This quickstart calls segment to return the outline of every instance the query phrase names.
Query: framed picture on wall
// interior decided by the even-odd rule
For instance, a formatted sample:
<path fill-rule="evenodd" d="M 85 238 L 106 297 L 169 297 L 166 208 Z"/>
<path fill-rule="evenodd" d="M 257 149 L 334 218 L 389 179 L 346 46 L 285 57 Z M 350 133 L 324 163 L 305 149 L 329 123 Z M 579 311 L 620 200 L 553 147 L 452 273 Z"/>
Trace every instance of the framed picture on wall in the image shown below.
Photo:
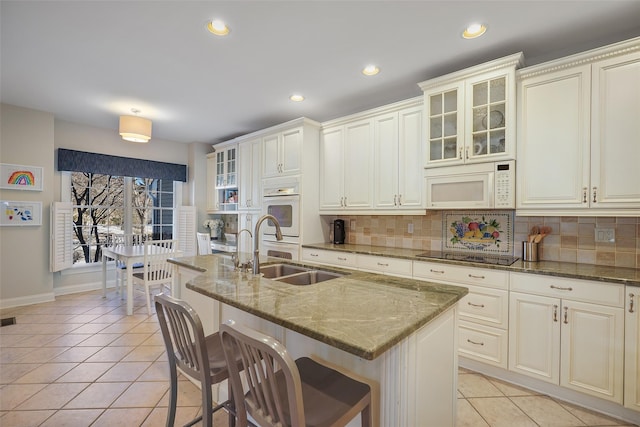
<path fill-rule="evenodd" d="M 41 167 L 0 163 L 0 189 L 43 191 L 43 168 Z"/>
<path fill-rule="evenodd" d="M 42 203 L 38 201 L 16 201 L 0 200 L 0 226 L 40 226 L 42 221 Z"/>

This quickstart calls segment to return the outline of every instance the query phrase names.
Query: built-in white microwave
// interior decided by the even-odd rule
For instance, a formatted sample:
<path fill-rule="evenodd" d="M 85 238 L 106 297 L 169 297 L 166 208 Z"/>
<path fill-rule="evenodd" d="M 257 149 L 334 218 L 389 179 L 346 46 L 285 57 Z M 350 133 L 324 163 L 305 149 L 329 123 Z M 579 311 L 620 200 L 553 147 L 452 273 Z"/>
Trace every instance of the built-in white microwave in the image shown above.
<path fill-rule="evenodd" d="M 509 161 L 472 164 L 427 169 L 425 174 L 426 178 L 426 191 L 427 209 L 474 209 L 483 208 L 500 209 L 515 209 L 515 161 Z"/>

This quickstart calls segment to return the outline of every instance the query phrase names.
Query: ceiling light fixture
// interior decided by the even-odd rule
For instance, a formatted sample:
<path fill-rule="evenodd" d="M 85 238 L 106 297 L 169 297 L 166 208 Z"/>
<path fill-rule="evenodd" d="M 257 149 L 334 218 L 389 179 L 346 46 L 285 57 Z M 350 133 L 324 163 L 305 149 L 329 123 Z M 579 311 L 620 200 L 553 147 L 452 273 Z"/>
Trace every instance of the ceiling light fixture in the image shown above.
<path fill-rule="evenodd" d="M 373 65 L 367 65 L 362 71 L 363 74 L 367 76 L 372 76 L 377 74 L 381 71 L 380 70 L 377 66 Z"/>
<path fill-rule="evenodd" d="M 462 34 L 462 37 L 466 39 L 471 39 L 479 37 L 485 33 L 487 29 L 485 25 L 475 23 L 470 25 L 469 25 Z"/>
<path fill-rule="evenodd" d="M 220 36 L 225 36 L 229 34 L 230 30 L 228 26 L 227 26 L 225 22 L 219 19 L 215 19 L 207 23 L 207 28 L 212 34 Z"/>
<path fill-rule="evenodd" d="M 293 94 L 290 96 L 290 100 L 294 102 L 301 102 L 305 99 L 303 95 L 297 94 Z"/>
<path fill-rule="evenodd" d="M 119 127 L 119 132 L 123 139 L 127 141 L 142 143 L 147 143 L 151 137 L 152 124 L 151 120 L 137 116 L 141 111 L 137 109 L 133 108 L 131 110 L 134 116 L 126 115 L 128 116 L 120 116 Z"/>

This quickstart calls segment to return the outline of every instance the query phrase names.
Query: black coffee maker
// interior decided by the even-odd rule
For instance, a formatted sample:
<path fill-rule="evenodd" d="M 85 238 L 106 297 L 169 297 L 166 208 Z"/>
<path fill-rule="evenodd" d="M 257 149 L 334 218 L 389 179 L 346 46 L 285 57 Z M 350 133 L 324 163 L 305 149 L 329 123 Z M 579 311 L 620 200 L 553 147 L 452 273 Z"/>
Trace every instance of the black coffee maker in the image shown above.
<path fill-rule="evenodd" d="M 336 244 L 344 244 L 346 235 L 345 224 L 344 220 L 340 219 L 335 219 L 333 227 L 334 227 L 333 232 L 333 243 Z"/>

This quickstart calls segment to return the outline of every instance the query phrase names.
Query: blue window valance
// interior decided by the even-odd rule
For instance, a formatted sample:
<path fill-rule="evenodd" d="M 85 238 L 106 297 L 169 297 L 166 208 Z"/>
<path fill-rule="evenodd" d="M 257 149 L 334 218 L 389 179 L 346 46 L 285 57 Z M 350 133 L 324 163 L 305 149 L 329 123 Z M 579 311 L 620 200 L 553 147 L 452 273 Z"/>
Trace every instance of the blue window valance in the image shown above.
<path fill-rule="evenodd" d="M 58 148 L 58 171 L 69 171 L 95 173 L 110 175 L 121 176 L 160 179 L 187 182 L 187 166 L 185 165 L 116 156 Z"/>

